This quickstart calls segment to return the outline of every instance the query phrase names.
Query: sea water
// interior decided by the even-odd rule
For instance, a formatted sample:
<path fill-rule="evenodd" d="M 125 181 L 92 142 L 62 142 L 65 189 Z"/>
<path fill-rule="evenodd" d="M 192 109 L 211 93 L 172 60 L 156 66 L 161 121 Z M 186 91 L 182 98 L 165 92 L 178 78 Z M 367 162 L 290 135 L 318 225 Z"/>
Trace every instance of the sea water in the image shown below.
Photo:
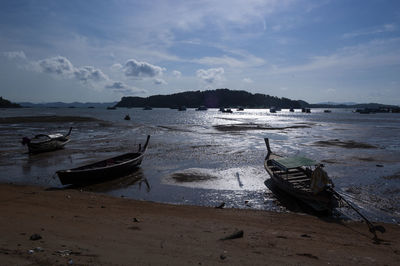
<path fill-rule="evenodd" d="M 396 223 L 400 222 L 400 114 L 387 113 L 371 114 L 359 114 L 350 109 L 332 109 L 332 113 L 324 113 L 322 109 L 314 109 L 309 113 L 285 110 L 272 114 L 266 109 L 247 109 L 224 114 L 213 108 L 206 111 L 163 109 L 143 110 L 139 108 L 109 110 L 97 108 L 22 108 L 0 110 L 0 117 L 51 116 L 83 116 L 98 119 L 94 121 L 77 121 L 73 119 L 62 119 L 58 122 L 33 122 L 29 120 L 10 119 L 0 124 L 1 143 L 0 148 L 0 182 L 36 185 L 59 188 L 63 187 L 55 174 L 57 170 L 73 168 L 137 149 L 139 143 L 144 143 L 147 135 L 151 135 L 150 143 L 140 169 L 128 177 L 120 178 L 105 183 L 88 186 L 80 189 L 106 193 L 114 196 L 176 204 L 215 206 L 225 203 L 225 207 L 246 208 L 280 211 L 291 210 L 292 206 L 286 204 L 268 184 L 269 177 L 263 166 L 266 150 L 264 138 L 269 138 L 271 147 L 274 152 L 287 156 L 300 155 L 322 162 L 335 185 L 335 189 L 371 219 Z M 31 137 L 41 133 L 66 133 L 72 125 L 71 141 L 63 150 L 33 155 L 28 155 L 26 147 L 19 144 L 23 136 Z M 342 208 L 341 213 L 351 217 L 357 217 L 348 209 Z M 123 119 L 127 113 L 132 118 L 128 121 Z"/>

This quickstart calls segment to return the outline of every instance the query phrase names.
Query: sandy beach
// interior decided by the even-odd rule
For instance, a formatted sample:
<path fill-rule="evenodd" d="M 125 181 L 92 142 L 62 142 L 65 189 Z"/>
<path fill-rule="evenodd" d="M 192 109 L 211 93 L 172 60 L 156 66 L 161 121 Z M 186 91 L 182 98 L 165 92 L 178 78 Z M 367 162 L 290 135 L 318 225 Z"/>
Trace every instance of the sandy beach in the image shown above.
<path fill-rule="evenodd" d="M 364 222 L 329 220 L 307 215 L 251 210 L 225 209 L 191 206 L 181 206 L 139 201 L 123 198 L 114 198 L 106 195 L 70 190 L 47 189 L 40 187 L 0 184 L 0 207 L 0 265 L 217 265 L 221 264 L 238 265 L 396 265 L 400 259 L 400 226 L 395 224 L 383 224 L 387 232 L 383 234 L 378 233 L 379 241 L 375 241 Z M 229 239 L 232 235 L 237 238 Z"/>

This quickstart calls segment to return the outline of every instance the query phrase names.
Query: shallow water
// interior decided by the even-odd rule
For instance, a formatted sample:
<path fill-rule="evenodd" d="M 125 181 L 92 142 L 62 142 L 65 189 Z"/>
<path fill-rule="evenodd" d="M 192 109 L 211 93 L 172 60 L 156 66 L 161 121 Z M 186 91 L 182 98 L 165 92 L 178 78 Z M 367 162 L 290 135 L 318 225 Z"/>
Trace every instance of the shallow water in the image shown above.
<path fill-rule="evenodd" d="M 217 206 L 224 202 L 226 207 L 249 208 L 282 211 L 289 209 L 264 183 L 269 177 L 263 167 L 266 150 L 263 138 L 268 136 L 273 151 L 285 155 L 303 155 L 323 162 L 338 191 L 344 193 L 346 198 L 361 208 L 363 213 L 374 220 L 400 222 L 400 115 L 387 113 L 362 115 L 345 109 L 334 110 L 330 114 L 317 109 L 310 114 L 285 110 L 272 114 L 262 109 L 246 110 L 242 112 L 222 113 L 215 109 L 206 111 L 161 109 L 145 110 L 133 108 L 112 110 L 67 108 L 68 109 L 0 109 L 0 117 L 43 116 L 85 116 L 95 118 L 102 121 L 76 121 L 72 119 L 55 123 L 46 121 L 36 122 L 24 121 L 0 123 L 1 144 L 0 149 L 0 181 L 27 184 L 62 187 L 54 171 L 75 167 L 136 149 L 138 143 L 144 143 L 147 134 L 151 134 L 150 144 L 140 170 L 129 177 L 83 188 L 85 190 L 104 192 L 118 197 L 122 196 L 137 199 L 171 203 Z M 27 148 L 20 144 L 21 137 L 50 132 L 67 132 L 69 126 L 73 126 L 72 141 L 62 150 L 34 155 L 27 154 Z M 358 217 L 343 207 L 340 213 L 351 218 Z M 126 114 L 130 114 L 130 121 L 123 120 Z"/>

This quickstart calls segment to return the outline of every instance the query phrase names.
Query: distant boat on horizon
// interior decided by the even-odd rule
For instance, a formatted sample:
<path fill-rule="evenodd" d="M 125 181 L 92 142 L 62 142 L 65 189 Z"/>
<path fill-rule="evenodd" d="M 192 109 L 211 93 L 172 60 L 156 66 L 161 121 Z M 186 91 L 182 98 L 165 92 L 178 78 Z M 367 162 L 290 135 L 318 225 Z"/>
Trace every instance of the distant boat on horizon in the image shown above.
<path fill-rule="evenodd" d="M 206 111 L 209 109 L 205 106 L 201 106 L 197 108 L 196 111 Z"/>

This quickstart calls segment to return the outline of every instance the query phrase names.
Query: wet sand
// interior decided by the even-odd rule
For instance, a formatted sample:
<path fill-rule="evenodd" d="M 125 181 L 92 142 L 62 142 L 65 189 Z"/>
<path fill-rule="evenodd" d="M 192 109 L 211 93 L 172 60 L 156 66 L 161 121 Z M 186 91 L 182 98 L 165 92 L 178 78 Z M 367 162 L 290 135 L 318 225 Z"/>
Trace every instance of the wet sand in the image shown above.
<path fill-rule="evenodd" d="M 322 219 L 313 216 L 252 210 L 221 209 L 193 206 L 181 206 L 139 201 L 74 190 L 53 190 L 37 187 L 0 184 L 0 265 L 88 265 L 216 265 L 221 264 L 240 265 L 397 265 L 400 258 L 400 226 L 395 224 L 383 224 L 387 232 L 379 235 L 380 242 L 374 241 L 365 223 Z M 238 238 L 222 240 L 235 233 Z"/>
<path fill-rule="evenodd" d="M 312 145 L 325 147 L 334 146 L 345 148 L 348 149 L 371 149 L 376 148 L 378 147 L 365 143 L 363 143 L 350 140 L 348 141 L 343 141 L 336 139 L 331 139 L 333 140 L 319 141 L 316 142 Z"/>
<path fill-rule="evenodd" d="M 30 116 L 8 117 L 0 117 L 0 124 L 24 123 L 49 123 L 74 122 L 104 122 L 104 121 L 96 119 L 97 118 L 78 116 L 58 116 L 52 115 L 54 116 Z"/>

